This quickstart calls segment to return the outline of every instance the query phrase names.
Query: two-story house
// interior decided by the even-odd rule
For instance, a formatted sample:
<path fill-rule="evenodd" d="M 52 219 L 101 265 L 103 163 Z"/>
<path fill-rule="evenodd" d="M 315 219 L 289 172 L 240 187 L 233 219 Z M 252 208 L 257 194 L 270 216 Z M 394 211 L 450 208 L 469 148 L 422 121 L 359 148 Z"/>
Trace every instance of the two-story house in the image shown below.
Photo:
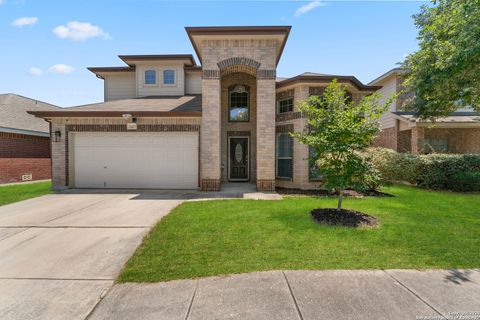
<path fill-rule="evenodd" d="M 254 182 L 258 190 L 269 191 L 276 187 L 309 188 L 318 187 L 318 178 L 313 176 L 309 163 L 309 149 L 292 138 L 288 132 L 303 130 L 306 120 L 296 107 L 297 102 L 311 95 L 321 95 L 325 87 L 334 79 L 347 86 L 348 94 L 355 100 L 378 90 L 379 86 L 364 85 L 353 76 L 346 76 L 306 73 L 290 78 L 277 78 L 276 68 L 285 46 L 291 26 L 261 27 L 187 27 L 186 31 L 201 65 L 197 65 L 192 55 L 149 55 L 119 56 L 127 66 L 89 68 L 96 76 L 104 81 L 105 102 L 53 111 L 31 112 L 51 122 L 52 138 L 53 188 L 155 188 L 219 190 L 224 182 Z"/>
<path fill-rule="evenodd" d="M 384 114 L 381 120 L 381 131 L 375 142 L 376 146 L 388 148 L 401 152 L 407 152 L 416 154 L 436 152 L 445 153 L 480 153 L 480 113 L 476 112 L 470 108 L 464 108 L 460 109 L 446 117 L 437 119 L 435 125 L 430 121 L 426 121 L 416 117 L 414 113 L 402 110 L 402 106 L 404 101 L 404 96 L 400 95 L 396 102 L 391 104 L 388 112 Z M 378 92 L 382 94 L 382 99 L 396 93 L 401 93 L 402 87 L 402 70 L 398 67 L 387 72 L 368 84 L 382 87 Z"/>

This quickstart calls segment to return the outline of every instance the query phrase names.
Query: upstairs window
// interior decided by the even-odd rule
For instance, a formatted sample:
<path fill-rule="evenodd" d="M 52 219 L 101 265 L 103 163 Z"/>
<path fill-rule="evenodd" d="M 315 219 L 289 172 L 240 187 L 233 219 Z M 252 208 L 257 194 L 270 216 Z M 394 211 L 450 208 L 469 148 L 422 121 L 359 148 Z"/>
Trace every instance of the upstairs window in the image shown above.
<path fill-rule="evenodd" d="M 278 101 L 277 108 L 277 113 L 279 114 L 293 111 L 293 98 L 286 98 L 288 99 L 283 99 Z"/>
<path fill-rule="evenodd" d="M 157 83 L 156 72 L 155 70 L 146 70 L 145 73 L 145 77 L 144 81 L 146 85 L 154 85 Z"/>
<path fill-rule="evenodd" d="M 248 91 L 245 85 L 236 85 L 230 91 L 230 96 L 229 117 L 229 121 L 234 122 L 249 122 L 249 106 Z"/>
<path fill-rule="evenodd" d="M 174 85 L 175 83 L 175 71 L 173 70 L 164 70 L 163 73 L 163 84 L 168 85 Z"/>

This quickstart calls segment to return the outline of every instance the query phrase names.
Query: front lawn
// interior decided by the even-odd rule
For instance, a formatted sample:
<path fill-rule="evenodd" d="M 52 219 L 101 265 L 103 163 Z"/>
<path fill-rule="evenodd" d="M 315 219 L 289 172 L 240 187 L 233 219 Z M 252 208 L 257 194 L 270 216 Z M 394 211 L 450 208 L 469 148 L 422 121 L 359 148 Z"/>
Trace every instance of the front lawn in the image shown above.
<path fill-rule="evenodd" d="M 378 229 L 353 229 L 342 227 L 329 227 L 313 223 L 310 217 L 310 209 L 336 205 L 335 198 L 289 197 L 281 201 L 223 200 L 200 202 L 188 202 L 181 205 L 157 224 L 141 246 L 127 264 L 119 278 L 121 282 L 148 282 L 275 269 L 336 269 L 439 268 L 480 268 L 480 194 L 464 194 L 428 191 L 412 187 L 392 186 L 383 191 L 397 195 L 393 198 L 383 198 L 345 199 L 345 208 L 362 211 L 378 218 L 380 225 Z"/>
<path fill-rule="evenodd" d="M 0 206 L 19 201 L 51 193 L 51 182 L 50 181 L 46 182 L 41 182 L 35 183 L 21 184 L 2 186 L 0 184 Z"/>

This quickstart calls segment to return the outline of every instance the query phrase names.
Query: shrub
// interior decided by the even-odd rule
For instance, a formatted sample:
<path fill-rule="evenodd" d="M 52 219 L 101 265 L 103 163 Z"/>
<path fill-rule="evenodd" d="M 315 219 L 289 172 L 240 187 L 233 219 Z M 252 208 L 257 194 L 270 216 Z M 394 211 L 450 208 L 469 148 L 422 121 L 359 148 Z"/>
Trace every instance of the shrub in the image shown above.
<path fill-rule="evenodd" d="M 403 181 L 418 185 L 425 188 L 434 189 L 441 189 L 461 191 L 479 191 L 478 185 L 478 181 L 480 173 L 480 155 L 431 154 L 429 155 L 417 155 L 398 153 L 390 149 L 374 148 L 369 148 L 366 152 L 379 172 L 382 180 L 386 182 Z"/>
<path fill-rule="evenodd" d="M 450 178 L 447 182 L 447 188 L 454 191 L 459 191 L 463 192 L 468 191 L 480 191 L 480 172 L 475 172 L 467 171 L 465 172 L 460 172 L 453 175 Z"/>
<path fill-rule="evenodd" d="M 375 167 L 379 172 L 383 182 L 403 181 L 415 184 L 417 181 L 417 177 L 419 172 L 420 164 L 418 157 L 410 154 L 398 153 L 390 149 L 380 148 L 369 148 L 366 153 L 366 154 L 370 156 L 371 160 Z"/>
<path fill-rule="evenodd" d="M 452 184 L 451 179 L 459 174 L 467 172 L 480 172 L 480 155 L 464 155 L 442 154 L 431 154 L 429 155 L 424 155 L 418 156 L 421 160 L 420 168 L 417 180 L 417 185 L 423 187 L 433 189 L 446 189 L 457 190 L 452 188 Z M 463 190 L 466 191 L 475 191 L 473 190 Z"/>

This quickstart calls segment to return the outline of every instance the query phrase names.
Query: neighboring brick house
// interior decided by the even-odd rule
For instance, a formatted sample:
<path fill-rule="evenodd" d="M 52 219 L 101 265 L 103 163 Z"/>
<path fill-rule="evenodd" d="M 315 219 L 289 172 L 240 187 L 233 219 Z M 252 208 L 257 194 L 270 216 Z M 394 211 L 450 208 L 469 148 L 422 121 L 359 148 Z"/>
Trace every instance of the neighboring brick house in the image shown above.
<path fill-rule="evenodd" d="M 274 190 L 276 186 L 296 188 L 316 188 L 319 182 L 310 173 L 308 147 L 293 139 L 287 132 L 303 130 L 306 118 L 296 109 L 297 102 L 311 95 L 322 95 L 324 89 L 334 78 L 346 85 L 349 94 L 355 101 L 381 87 L 364 85 L 356 77 L 307 73 L 291 78 L 277 78 L 276 69 L 290 31 L 290 26 L 270 27 L 191 27 L 185 29 L 202 66 L 196 65 L 193 55 L 145 55 L 119 56 L 128 66 L 88 68 L 104 81 L 105 102 L 53 111 L 34 111 L 30 113 L 50 121 L 53 135 L 59 138 L 57 142 L 52 142 L 53 188 L 157 188 L 219 190 L 224 182 L 254 182 L 258 190 Z"/>
<path fill-rule="evenodd" d="M 58 110 L 58 107 L 32 99 L 13 94 L 0 94 L 0 183 L 7 183 L 33 180 L 50 179 L 51 173 L 49 124 L 45 121 L 27 113 L 27 110 L 48 111 Z"/>
<path fill-rule="evenodd" d="M 429 121 L 424 121 L 416 117 L 414 113 L 402 111 L 402 105 L 405 98 L 401 95 L 397 101 L 390 106 L 390 110 L 383 115 L 381 122 L 381 131 L 374 142 L 376 146 L 388 148 L 401 152 L 408 152 L 416 154 L 423 153 L 439 152 L 454 153 L 480 153 L 480 113 L 467 108 L 460 109 L 445 118 L 439 118 L 434 125 Z M 402 78 L 402 70 L 399 68 L 395 68 L 382 75 L 369 84 L 383 87 L 377 92 L 381 93 L 384 99 L 392 94 L 397 93 L 401 91 Z"/>

